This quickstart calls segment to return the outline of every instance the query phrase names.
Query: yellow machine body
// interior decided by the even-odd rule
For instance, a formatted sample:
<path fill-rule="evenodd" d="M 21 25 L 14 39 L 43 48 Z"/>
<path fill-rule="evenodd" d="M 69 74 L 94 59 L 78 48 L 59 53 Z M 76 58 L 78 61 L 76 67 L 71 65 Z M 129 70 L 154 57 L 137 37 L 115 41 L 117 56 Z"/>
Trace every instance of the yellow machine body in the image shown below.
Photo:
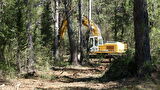
<path fill-rule="evenodd" d="M 102 45 L 98 45 L 98 47 L 97 45 L 98 49 L 99 50 L 90 52 L 92 54 L 102 54 L 106 53 L 112 55 L 122 54 L 125 53 L 126 49 L 127 51 L 127 44 L 120 42 L 108 42 Z"/>

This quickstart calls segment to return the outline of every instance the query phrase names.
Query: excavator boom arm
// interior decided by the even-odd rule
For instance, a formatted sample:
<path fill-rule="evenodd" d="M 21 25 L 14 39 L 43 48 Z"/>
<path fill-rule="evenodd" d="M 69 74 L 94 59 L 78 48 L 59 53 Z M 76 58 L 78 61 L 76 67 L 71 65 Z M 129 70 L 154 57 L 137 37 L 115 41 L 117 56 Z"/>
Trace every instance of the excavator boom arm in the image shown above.
<path fill-rule="evenodd" d="M 82 20 L 82 24 L 88 28 L 88 30 L 90 30 L 93 36 L 101 36 L 101 34 L 100 30 L 96 24 L 94 22 L 90 21 L 89 20 L 88 18 L 84 16 Z M 67 28 L 67 23 L 68 25 L 67 20 L 63 20 L 62 23 L 61 28 L 60 26 L 59 32 L 60 38 L 64 38 L 64 33 L 66 32 Z"/>
<path fill-rule="evenodd" d="M 101 36 L 101 32 L 97 25 L 86 17 L 85 15 L 82 20 L 82 24 L 88 28 L 88 30 L 90 30 L 93 36 Z"/>

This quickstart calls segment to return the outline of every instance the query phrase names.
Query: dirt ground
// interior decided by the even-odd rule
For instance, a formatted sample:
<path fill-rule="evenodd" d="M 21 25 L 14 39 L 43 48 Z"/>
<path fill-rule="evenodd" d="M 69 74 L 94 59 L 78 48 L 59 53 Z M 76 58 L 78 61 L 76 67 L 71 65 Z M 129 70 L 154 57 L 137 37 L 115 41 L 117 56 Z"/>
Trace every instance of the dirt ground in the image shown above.
<path fill-rule="evenodd" d="M 106 63 L 95 67 L 86 67 L 78 66 L 60 67 L 54 67 L 50 70 L 43 72 L 45 71 L 39 71 L 37 72 L 38 76 L 34 78 L 26 79 L 22 78 L 18 78 L 12 79 L 8 81 L 0 81 L 0 90 L 87 90 L 104 89 L 102 90 L 111 89 L 111 90 L 115 89 L 120 90 L 118 89 L 125 90 L 148 90 L 155 90 L 159 88 L 160 87 L 159 84 L 155 84 L 152 82 L 140 82 L 134 78 L 128 79 L 127 80 L 125 79 L 118 81 L 100 82 L 95 80 L 94 78 L 97 78 L 102 76 L 104 72 L 108 69 L 108 65 Z"/>

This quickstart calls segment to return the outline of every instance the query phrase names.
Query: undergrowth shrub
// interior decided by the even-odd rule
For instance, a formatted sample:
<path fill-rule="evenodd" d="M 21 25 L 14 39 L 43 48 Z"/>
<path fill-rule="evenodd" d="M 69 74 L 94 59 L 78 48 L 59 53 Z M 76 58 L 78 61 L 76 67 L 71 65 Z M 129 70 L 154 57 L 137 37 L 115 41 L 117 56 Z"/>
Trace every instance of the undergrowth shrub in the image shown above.
<path fill-rule="evenodd" d="M 155 52 L 157 53 L 153 55 L 155 56 L 152 56 L 152 60 L 148 62 L 145 62 L 138 71 L 137 69 L 136 65 L 137 66 L 134 59 L 134 50 L 129 50 L 125 53 L 127 54 L 115 59 L 111 64 L 108 71 L 105 72 L 101 79 L 106 81 L 107 80 L 114 80 L 121 79 L 133 76 L 141 77 L 144 76 L 144 78 L 146 77 L 150 77 L 152 72 L 157 71 L 157 70 L 160 71 L 160 57 L 159 59 L 160 52 L 160 48 L 159 51 Z M 141 75 L 142 73 L 142 76 Z"/>
<path fill-rule="evenodd" d="M 4 62 L 0 62 L 0 79 L 13 78 L 15 77 L 16 73 L 16 68 L 12 65 L 9 64 L 9 65 Z"/>
<path fill-rule="evenodd" d="M 64 61 L 58 61 L 60 62 L 56 62 L 55 61 L 54 66 L 64 67 L 70 65 L 72 65 L 68 62 Z"/>
<path fill-rule="evenodd" d="M 120 57 L 119 57 L 114 60 L 113 61 L 110 66 L 108 71 L 105 72 L 101 79 L 106 81 L 107 80 L 114 80 L 121 79 L 127 77 L 133 76 L 134 72 L 135 71 L 133 71 L 135 67 L 134 63 L 135 65 L 134 60 L 134 51 L 132 50 L 128 50 L 126 53 L 126 55 L 124 55 Z"/>
<path fill-rule="evenodd" d="M 160 48 L 155 49 L 152 53 L 152 59 L 153 63 L 158 71 L 160 71 Z"/>
<path fill-rule="evenodd" d="M 41 79 L 50 80 L 54 80 L 58 78 L 54 75 L 45 74 L 41 74 L 40 77 Z"/>

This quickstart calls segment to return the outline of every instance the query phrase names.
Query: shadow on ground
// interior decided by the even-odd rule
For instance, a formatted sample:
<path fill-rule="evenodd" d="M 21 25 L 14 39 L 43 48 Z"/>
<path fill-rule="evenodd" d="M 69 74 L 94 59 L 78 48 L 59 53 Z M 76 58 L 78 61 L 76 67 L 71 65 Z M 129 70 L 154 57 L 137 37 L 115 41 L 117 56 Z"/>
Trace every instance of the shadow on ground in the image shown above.
<path fill-rule="evenodd" d="M 48 89 L 42 88 L 37 88 L 34 90 L 96 90 L 94 89 L 81 87 L 65 87 L 63 88 L 46 88 Z"/>

